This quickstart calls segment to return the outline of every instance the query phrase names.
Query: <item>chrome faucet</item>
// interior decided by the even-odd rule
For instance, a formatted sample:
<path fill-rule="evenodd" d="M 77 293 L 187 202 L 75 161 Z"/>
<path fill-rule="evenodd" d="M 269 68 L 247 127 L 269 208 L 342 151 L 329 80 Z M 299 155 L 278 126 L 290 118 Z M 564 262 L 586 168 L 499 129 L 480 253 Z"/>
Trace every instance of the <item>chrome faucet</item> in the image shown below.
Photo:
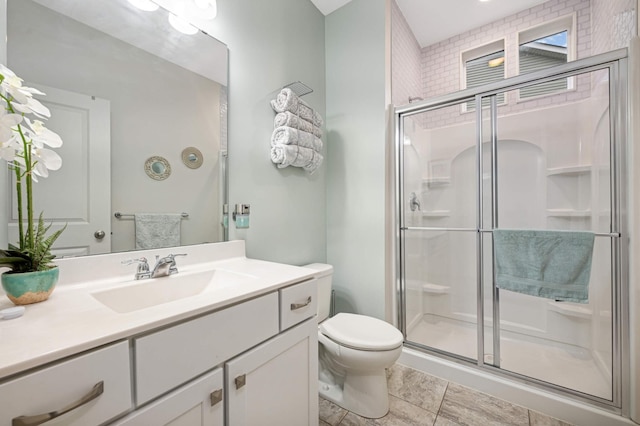
<path fill-rule="evenodd" d="M 166 256 L 161 258 L 156 254 L 156 264 L 149 276 L 152 278 L 162 277 L 177 273 L 178 271 L 175 260 L 175 256 L 186 256 L 186 254 L 170 254 Z"/>
<path fill-rule="evenodd" d="M 410 204 L 410 209 L 412 212 L 417 210 L 420 211 L 421 209 L 420 201 L 417 196 L 415 192 L 412 192 L 410 195 L 409 206 Z"/>

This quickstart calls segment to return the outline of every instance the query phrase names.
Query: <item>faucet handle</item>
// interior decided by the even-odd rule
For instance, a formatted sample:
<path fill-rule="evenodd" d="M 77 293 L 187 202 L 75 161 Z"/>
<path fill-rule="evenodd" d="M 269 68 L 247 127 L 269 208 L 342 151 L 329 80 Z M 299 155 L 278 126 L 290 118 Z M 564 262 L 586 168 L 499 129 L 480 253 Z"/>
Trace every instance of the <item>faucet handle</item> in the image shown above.
<path fill-rule="evenodd" d="M 141 257 L 139 258 L 123 260 L 121 263 L 125 265 L 128 265 L 134 263 L 139 263 L 139 268 L 147 266 L 146 267 L 148 271 L 148 262 L 146 258 L 145 257 Z"/>
<path fill-rule="evenodd" d="M 166 257 L 169 258 L 171 260 L 171 264 L 170 266 L 169 273 L 172 274 L 178 273 L 178 271 L 175 260 L 175 257 L 180 256 L 187 256 L 186 252 L 181 254 L 170 254 Z"/>
<path fill-rule="evenodd" d="M 137 272 L 135 277 L 136 279 L 147 278 L 150 276 L 148 261 L 145 257 L 140 257 L 140 258 L 124 260 L 120 263 L 127 265 L 134 263 L 138 263 Z"/>

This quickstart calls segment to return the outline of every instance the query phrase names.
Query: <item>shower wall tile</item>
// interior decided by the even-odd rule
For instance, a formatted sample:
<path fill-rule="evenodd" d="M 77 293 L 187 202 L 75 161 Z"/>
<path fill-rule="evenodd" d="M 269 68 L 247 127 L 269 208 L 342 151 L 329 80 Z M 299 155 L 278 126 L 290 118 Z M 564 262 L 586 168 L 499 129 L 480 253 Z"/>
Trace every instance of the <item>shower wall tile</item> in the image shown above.
<path fill-rule="evenodd" d="M 433 413 L 437 413 L 443 399 L 447 386 L 446 381 L 410 368 L 396 364 L 387 371 L 389 394 L 402 399 L 410 403 L 420 407 Z"/>
<path fill-rule="evenodd" d="M 463 87 L 460 58 L 460 53 L 501 39 L 505 40 L 506 77 L 518 76 L 518 71 L 516 58 L 518 54 L 518 43 L 517 36 L 519 32 L 554 19 L 575 13 L 577 24 L 577 50 L 576 55 L 578 59 L 591 56 L 592 19 L 591 0 L 551 0 L 534 7 L 461 34 L 422 49 L 422 93 L 428 98 L 458 91 Z M 510 114 L 538 108 L 552 104 L 557 105 L 590 97 L 591 88 L 589 79 L 579 79 L 575 90 L 551 96 L 517 102 L 514 91 L 507 98 L 507 104 L 499 108 L 499 114 Z M 475 113 L 468 113 L 457 110 L 431 114 L 428 121 L 421 124 L 426 128 L 436 128 L 475 120 Z M 612 37 L 603 33 L 603 37 Z M 615 2 L 624 0 L 612 0 Z"/>
<path fill-rule="evenodd" d="M 396 2 L 392 0 L 391 21 L 393 31 L 391 57 L 392 77 L 392 103 L 397 106 L 404 105 L 409 102 L 409 97 L 423 97 L 421 79 L 421 48 L 404 17 Z"/>
<path fill-rule="evenodd" d="M 450 383 L 445 394 L 443 402 L 438 415 L 438 419 L 443 418 L 460 425 L 508 425 L 513 426 L 517 425 L 528 426 L 529 424 L 528 409 L 524 408 L 476 391 L 454 383 Z"/>
<path fill-rule="evenodd" d="M 593 55 L 628 46 L 631 38 L 635 35 L 637 23 L 636 14 L 636 0 L 608 0 L 606 1 L 594 1 L 592 4 L 593 17 L 592 22 L 592 47 Z"/>

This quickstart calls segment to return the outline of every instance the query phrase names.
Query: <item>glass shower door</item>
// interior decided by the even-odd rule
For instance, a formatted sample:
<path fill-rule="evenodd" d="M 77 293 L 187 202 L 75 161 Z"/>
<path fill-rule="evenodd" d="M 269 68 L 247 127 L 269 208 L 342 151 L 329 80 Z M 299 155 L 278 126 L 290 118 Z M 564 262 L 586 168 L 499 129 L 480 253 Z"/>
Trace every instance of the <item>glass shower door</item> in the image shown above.
<path fill-rule="evenodd" d="M 466 106 L 465 102 L 435 108 L 403 118 L 403 143 L 401 147 L 403 167 L 402 188 L 403 193 L 402 242 L 405 295 L 405 315 L 407 339 L 416 345 L 471 360 L 477 360 L 477 216 L 475 207 L 477 198 L 476 135 L 473 114 L 465 114 L 465 122 L 455 126 L 447 125 L 454 122 Z"/>
<path fill-rule="evenodd" d="M 489 144 L 495 153 L 489 161 L 483 160 L 485 174 L 491 182 L 492 191 L 483 193 L 483 206 L 490 205 L 493 222 L 483 222 L 486 230 L 516 230 L 509 238 L 518 238 L 526 233 L 536 239 L 536 249 L 530 237 L 518 241 L 507 256 L 500 252 L 501 262 L 512 262 L 521 276 L 510 277 L 498 290 L 495 276 L 483 282 L 485 294 L 496 293 L 488 310 L 495 312 L 490 321 L 499 357 L 485 361 L 501 369 L 607 400 L 613 400 L 613 307 L 614 269 L 616 261 L 617 228 L 611 213 L 614 206 L 614 189 L 611 185 L 612 153 L 609 99 L 609 68 L 563 78 L 573 90 L 522 102 L 515 107 L 495 106 L 491 113 L 495 121 Z M 553 277 L 572 269 L 577 273 L 588 272 L 588 296 L 566 301 L 562 288 Z M 595 234 L 593 249 L 586 248 L 582 257 L 578 256 L 583 246 L 573 246 L 571 255 L 553 250 L 547 245 L 568 244 L 566 238 L 590 239 L 582 234 L 539 234 L 530 231 L 586 231 Z M 495 275 L 495 250 L 485 244 L 484 257 L 493 260 L 483 264 Z M 532 84 L 502 93 L 506 99 L 518 99 L 520 91 L 536 85 Z M 530 294 L 548 289 L 552 292 L 545 297 Z M 542 273 L 533 278 L 541 264 Z"/>
<path fill-rule="evenodd" d="M 400 320 L 407 344 L 544 386 L 609 405 L 621 406 L 622 359 L 620 348 L 623 330 L 620 296 L 623 292 L 625 248 L 619 242 L 623 232 L 624 192 L 621 130 L 621 101 L 616 95 L 620 82 L 617 62 L 591 65 L 558 75 L 564 82 L 546 86 L 562 90 L 554 94 L 535 87 L 541 82 L 553 83 L 554 76 L 527 82 L 522 78 L 500 90 L 477 89 L 476 97 L 454 97 L 449 101 L 436 101 L 398 113 L 399 203 Z M 557 295 L 525 292 L 498 279 L 494 242 L 507 231 L 536 235 L 551 232 L 564 239 L 569 231 L 582 239 L 587 232 L 594 242 L 568 249 L 572 255 L 586 247 L 591 256 L 569 260 L 555 251 L 549 263 L 560 264 L 556 272 L 574 268 L 583 277 L 588 296 L 568 301 Z M 514 245 L 513 253 L 525 252 L 532 239 Z M 545 286 L 551 270 L 546 268 L 535 281 Z M 522 88 L 541 95 L 520 98 Z M 526 259 L 517 266 L 528 269 Z"/>

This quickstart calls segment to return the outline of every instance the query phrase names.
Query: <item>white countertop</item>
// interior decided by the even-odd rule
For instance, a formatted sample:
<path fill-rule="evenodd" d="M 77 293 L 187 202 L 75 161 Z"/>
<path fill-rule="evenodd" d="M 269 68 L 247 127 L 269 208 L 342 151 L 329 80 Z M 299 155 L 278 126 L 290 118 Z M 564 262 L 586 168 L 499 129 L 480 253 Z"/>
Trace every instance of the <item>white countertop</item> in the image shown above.
<path fill-rule="evenodd" d="M 238 254 L 244 251 L 244 242 L 229 242 L 182 248 L 180 253 L 195 249 L 191 262 L 179 263 L 183 258 L 177 258 L 179 274 L 154 280 L 169 280 L 175 277 L 209 269 L 219 269 L 253 276 L 250 280 L 234 285 L 209 288 L 197 295 L 127 313 L 118 313 L 101 303 L 90 294 L 95 291 L 112 288 L 123 283 L 123 275 L 100 280 L 85 280 L 86 277 L 107 264 L 119 271 L 121 259 L 135 257 L 137 253 L 130 253 L 79 258 L 65 264 L 65 259 L 59 262 L 61 269 L 60 282 L 47 301 L 26 306 L 26 312 L 22 317 L 9 320 L 0 320 L 0 380 L 7 377 L 50 362 L 207 312 L 214 311 L 312 277 L 315 271 L 294 266 L 250 259 Z M 0 310 L 14 305 L 1 294 Z M 132 280 L 135 268 L 127 270 L 126 280 Z M 202 247 L 210 246 L 214 249 L 208 254 Z M 78 268 L 82 268 L 82 273 L 77 273 Z M 163 253 L 171 252 L 164 248 Z"/>

